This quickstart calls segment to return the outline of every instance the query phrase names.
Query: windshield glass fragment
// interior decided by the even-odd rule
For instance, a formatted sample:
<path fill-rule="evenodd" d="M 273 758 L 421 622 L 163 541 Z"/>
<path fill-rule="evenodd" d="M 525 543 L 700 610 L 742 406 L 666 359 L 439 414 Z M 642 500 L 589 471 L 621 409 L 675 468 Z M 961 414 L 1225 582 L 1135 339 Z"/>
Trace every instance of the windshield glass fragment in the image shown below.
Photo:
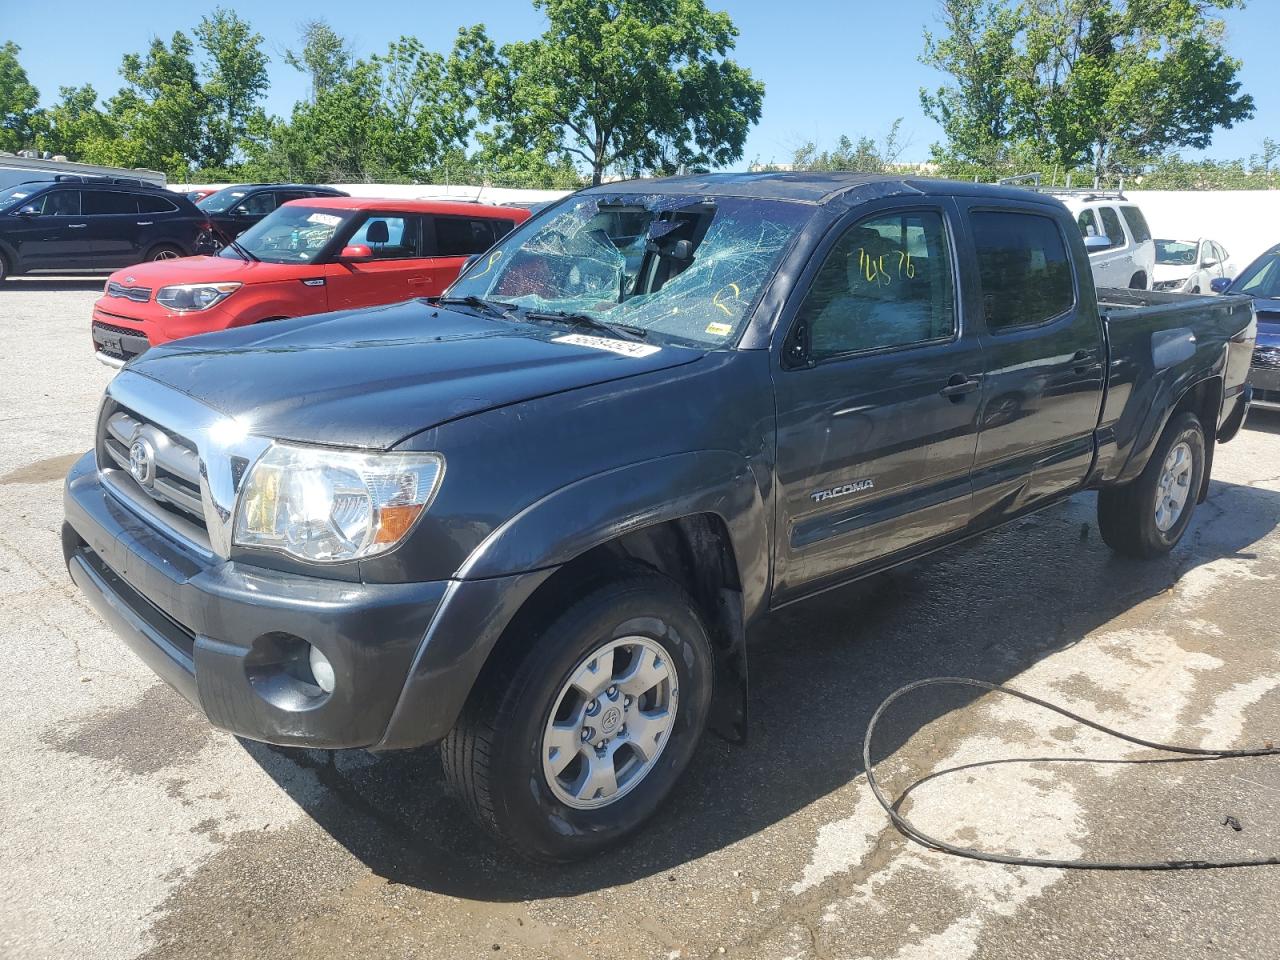
<path fill-rule="evenodd" d="M 574 199 L 545 217 L 535 218 L 478 261 L 448 292 L 451 297 L 472 296 L 496 300 L 538 313 L 583 314 L 608 323 L 652 331 L 713 346 L 735 341 L 759 293 L 793 239 L 814 211 L 811 206 L 787 201 L 659 195 L 609 197 L 595 194 Z"/>

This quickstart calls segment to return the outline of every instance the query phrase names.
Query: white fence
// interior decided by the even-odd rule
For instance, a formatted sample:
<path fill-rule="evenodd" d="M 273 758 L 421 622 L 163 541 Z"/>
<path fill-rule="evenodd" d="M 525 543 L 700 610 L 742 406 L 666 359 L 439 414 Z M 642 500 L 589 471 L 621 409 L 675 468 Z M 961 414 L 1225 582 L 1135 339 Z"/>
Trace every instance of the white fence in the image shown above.
<path fill-rule="evenodd" d="M 1280 242 L 1280 191 L 1126 191 L 1126 196 L 1141 207 L 1156 238 L 1193 241 L 1203 237 L 1222 243 L 1229 255 L 1227 269 L 1229 277 L 1235 275 L 1266 249 Z"/>

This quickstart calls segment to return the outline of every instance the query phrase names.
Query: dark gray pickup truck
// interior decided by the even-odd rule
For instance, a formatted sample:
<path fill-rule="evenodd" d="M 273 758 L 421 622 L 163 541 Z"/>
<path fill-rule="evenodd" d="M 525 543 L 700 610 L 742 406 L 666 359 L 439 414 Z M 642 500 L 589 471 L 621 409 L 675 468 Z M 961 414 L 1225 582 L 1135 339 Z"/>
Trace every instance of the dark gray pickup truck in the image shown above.
<path fill-rule="evenodd" d="M 1098 489 L 1100 531 L 1116 551 L 1149 558 L 1174 547 L 1206 493 L 1215 449 L 1242 428 L 1256 324 L 1251 300 L 1094 290 L 1079 229 L 1059 201 L 1015 189 L 927 180 L 828 174 L 701 175 L 597 186 L 547 208 L 470 266 L 445 297 L 215 333 L 151 349 L 112 380 L 99 412 L 96 446 L 66 478 L 64 550 L 72 578 L 136 653 L 221 729 L 277 744 L 382 750 L 442 742 L 446 773 L 480 821 L 527 855 L 553 861 L 587 855 L 638 827 L 666 798 L 706 727 L 741 736 L 746 725 L 747 629 L 769 611 L 995 527 L 1085 489 Z"/>

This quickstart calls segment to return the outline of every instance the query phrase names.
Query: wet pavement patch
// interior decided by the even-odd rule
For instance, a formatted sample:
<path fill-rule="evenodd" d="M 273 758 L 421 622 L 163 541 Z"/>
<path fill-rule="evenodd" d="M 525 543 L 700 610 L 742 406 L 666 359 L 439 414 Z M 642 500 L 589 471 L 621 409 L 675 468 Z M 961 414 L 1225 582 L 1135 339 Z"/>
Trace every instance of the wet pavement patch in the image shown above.
<path fill-rule="evenodd" d="M 62 480 L 73 465 L 84 453 L 78 453 L 42 459 L 18 468 L 0 476 L 0 484 L 8 485 L 15 484 L 34 484 Z"/>
<path fill-rule="evenodd" d="M 163 683 L 156 683 L 147 689 L 136 702 L 126 707 L 103 711 L 69 728 L 59 728 L 46 732 L 41 739 L 55 749 L 114 764 L 132 774 L 145 776 L 188 761 L 205 746 L 213 733 L 205 720 L 195 715 L 188 703 Z"/>

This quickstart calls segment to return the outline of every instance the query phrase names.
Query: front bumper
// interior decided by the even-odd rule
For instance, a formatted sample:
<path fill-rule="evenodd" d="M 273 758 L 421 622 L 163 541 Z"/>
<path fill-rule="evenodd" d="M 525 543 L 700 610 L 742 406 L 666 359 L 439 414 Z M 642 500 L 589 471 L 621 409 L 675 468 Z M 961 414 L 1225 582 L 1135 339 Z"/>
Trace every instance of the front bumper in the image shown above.
<path fill-rule="evenodd" d="M 100 481 L 91 452 L 75 464 L 66 481 L 63 548 L 70 575 L 102 617 L 139 657 L 219 727 L 248 738 L 279 744 L 326 748 L 415 746 L 440 740 L 452 726 L 491 647 L 512 613 L 544 575 L 528 575 L 484 581 L 381 584 L 357 583 L 288 574 L 200 555 L 166 536 L 118 500 Z M 317 647 L 333 665 L 338 682 L 328 695 L 306 681 L 304 641 Z"/>
<path fill-rule="evenodd" d="M 1247 381 L 1253 388 L 1253 404 L 1258 407 L 1280 411 L 1280 346 L 1265 346 L 1255 349 Z"/>

